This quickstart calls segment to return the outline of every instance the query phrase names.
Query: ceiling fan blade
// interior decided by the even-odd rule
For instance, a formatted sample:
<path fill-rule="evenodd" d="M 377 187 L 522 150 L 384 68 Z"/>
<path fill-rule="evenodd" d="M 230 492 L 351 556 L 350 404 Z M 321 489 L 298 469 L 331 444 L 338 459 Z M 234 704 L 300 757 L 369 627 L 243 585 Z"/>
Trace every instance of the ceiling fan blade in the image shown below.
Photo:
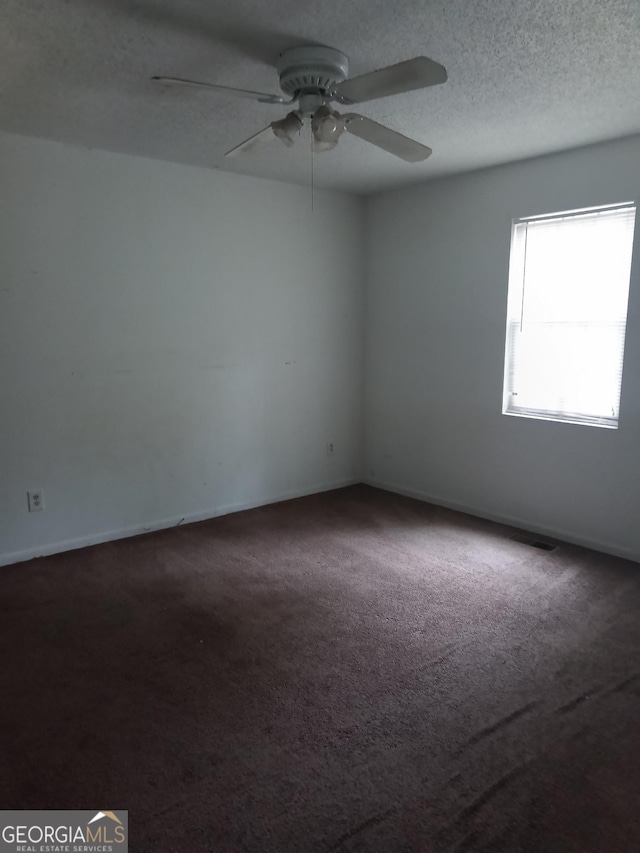
<path fill-rule="evenodd" d="M 235 157 L 251 150 L 255 147 L 262 141 L 267 141 L 269 138 L 274 139 L 276 138 L 271 125 L 269 125 L 234 147 L 225 153 L 224 157 Z"/>
<path fill-rule="evenodd" d="M 358 103 L 402 93 L 444 83 L 447 79 L 446 69 L 438 63 L 424 56 L 420 56 L 344 81 L 336 86 L 334 94 L 341 103 Z"/>
<path fill-rule="evenodd" d="M 428 147 L 372 120 L 360 115 L 352 113 L 343 115 L 346 125 L 346 131 L 392 154 L 409 162 L 418 162 L 427 159 L 433 151 Z"/>
<path fill-rule="evenodd" d="M 207 89 L 227 94 L 232 96 L 259 101 L 264 103 L 281 104 L 287 104 L 292 102 L 278 95 L 258 92 L 250 90 L 239 89 L 220 85 L 186 79 L 160 76 L 151 77 L 153 80 L 163 84 L 187 86 Z"/>

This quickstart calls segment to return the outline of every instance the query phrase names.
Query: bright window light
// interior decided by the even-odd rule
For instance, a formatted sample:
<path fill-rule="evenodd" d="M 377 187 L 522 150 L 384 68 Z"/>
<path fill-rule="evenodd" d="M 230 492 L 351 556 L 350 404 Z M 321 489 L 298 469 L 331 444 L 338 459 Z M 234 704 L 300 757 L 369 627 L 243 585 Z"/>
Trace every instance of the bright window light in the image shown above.
<path fill-rule="evenodd" d="M 503 413 L 508 414 L 613 428 L 618 426 L 627 309 L 636 207 L 631 202 L 620 205 L 554 214 L 514 221 L 512 229 L 508 298 Z"/>

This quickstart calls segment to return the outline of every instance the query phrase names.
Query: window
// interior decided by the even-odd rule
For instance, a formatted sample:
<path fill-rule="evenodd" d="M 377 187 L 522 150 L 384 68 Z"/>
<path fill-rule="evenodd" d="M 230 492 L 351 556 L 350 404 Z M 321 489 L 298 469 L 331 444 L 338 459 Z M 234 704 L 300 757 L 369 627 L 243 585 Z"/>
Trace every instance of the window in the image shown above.
<path fill-rule="evenodd" d="M 554 214 L 513 221 L 508 296 L 503 413 L 613 428 L 617 427 L 618 419 L 635 213 L 635 205 L 627 204 Z"/>

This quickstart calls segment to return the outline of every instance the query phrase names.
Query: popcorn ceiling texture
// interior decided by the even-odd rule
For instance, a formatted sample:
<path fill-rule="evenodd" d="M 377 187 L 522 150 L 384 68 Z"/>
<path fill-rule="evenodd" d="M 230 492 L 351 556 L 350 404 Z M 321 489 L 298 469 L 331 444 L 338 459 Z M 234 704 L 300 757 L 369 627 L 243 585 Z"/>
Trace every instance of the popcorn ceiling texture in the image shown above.
<path fill-rule="evenodd" d="M 341 49 L 351 58 L 352 76 L 423 53 L 446 65 L 450 81 L 443 86 L 362 105 L 361 112 L 433 147 L 434 155 L 423 164 L 406 164 L 353 137 L 343 138 L 337 150 L 314 158 L 316 185 L 367 193 L 433 177 L 533 156 L 640 132 L 640 5 L 637 0 L 463 0 L 353 0 L 309 4 L 288 0 L 245 0 L 231 5 L 223 0 L 139 0 L 4 0 L 0 41 L 0 130 L 232 171 L 307 184 L 311 171 L 309 139 L 305 136 L 292 151 L 275 144 L 237 160 L 224 161 L 223 152 L 282 115 L 286 109 L 185 89 L 167 90 L 148 80 L 154 74 L 190 77 L 226 85 L 279 92 L 274 60 L 284 48 L 307 43 L 324 43 Z"/>

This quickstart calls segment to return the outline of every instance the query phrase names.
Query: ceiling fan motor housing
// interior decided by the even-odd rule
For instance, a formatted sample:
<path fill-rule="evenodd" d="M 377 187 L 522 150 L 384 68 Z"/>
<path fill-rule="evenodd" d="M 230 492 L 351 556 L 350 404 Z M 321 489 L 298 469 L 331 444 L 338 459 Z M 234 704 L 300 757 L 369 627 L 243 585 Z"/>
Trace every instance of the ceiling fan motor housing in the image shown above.
<path fill-rule="evenodd" d="M 332 48 L 321 46 L 303 46 L 285 51 L 278 58 L 277 67 L 282 91 L 293 98 L 302 93 L 316 93 L 329 94 L 336 85 L 348 77 L 349 67 L 348 58 L 341 52 Z"/>

